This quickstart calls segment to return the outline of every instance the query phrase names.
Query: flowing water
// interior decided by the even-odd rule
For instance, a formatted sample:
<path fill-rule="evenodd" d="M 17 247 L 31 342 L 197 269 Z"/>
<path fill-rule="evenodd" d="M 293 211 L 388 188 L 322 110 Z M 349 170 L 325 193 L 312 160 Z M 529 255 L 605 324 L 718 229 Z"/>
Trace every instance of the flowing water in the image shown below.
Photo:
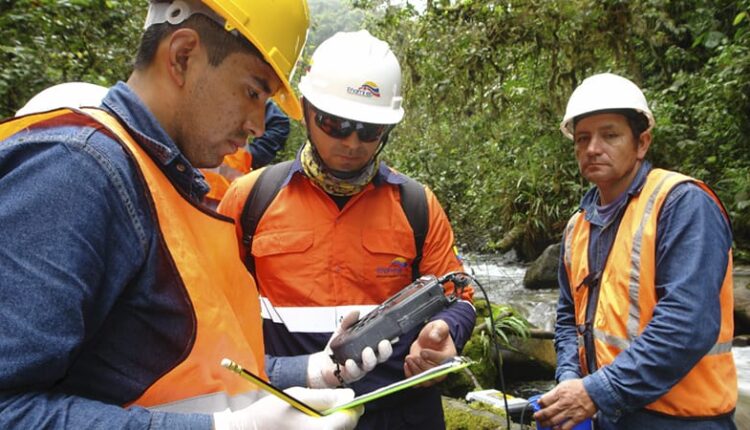
<path fill-rule="evenodd" d="M 491 302 L 495 304 L 508 304 L 519 310 L 528 321 L 536 327 L 548 331 L 554 331 L 555 309 L 558 294 L 557 289 L 528 290 L 523 287 L 523 278 L 526 271 L 526 266 L 513 261 L 512 255 L 479 255 L 481 256 L 467 257 L 464 262 L 467 272 L 473 275 L 484 288 Z M 482 298 L 481 291 L 475 291 L 475 297 Z"/>
<path fill-rule="evenodd" d="M 554 331 L 555 309 L 558 293 L 556 289 L 542 290 L 526 290 L 523 286 L 523 279 L 527 266 L 515 262 L 512 255 L 480 255 L 465 258 L 465 269 L 475 277 L 484 288 L 491 302 L 497 304 L 508 304 L 519 310 L 528 321 L 536 327 L 548 331 Z M 740 397 L 735 418 L 739 430 L 750 430 L 750 347 L 732 347 L 738 374 L 738 384 Z M 553 381 L 535 381 L 513 388 L 510 392 L 518 396 L 527 397 L 532 394 L 545 391 L 553 386 Z M 746 283 L 750 277 L 750 270 L 735 271 L 735 282 L 740 281 Z M 481 291 L 475 291 L 475 298 L 482 298 Z"/>

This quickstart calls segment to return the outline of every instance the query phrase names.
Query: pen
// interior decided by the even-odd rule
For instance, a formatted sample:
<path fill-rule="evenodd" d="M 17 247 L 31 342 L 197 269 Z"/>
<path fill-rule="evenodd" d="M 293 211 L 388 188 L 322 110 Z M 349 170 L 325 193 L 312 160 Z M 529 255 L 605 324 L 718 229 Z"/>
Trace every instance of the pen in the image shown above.
<path fill-rule="evenodd" d="M 299 410 L 310 416 L 317 417 L 321 417 L 322 414 L 308 405 L 294 397 L 286 393 L 282 390 L 265 381 L 259 377 L 241 367 L 239 364 L 227 358 L 221 360 L 221 365 L 227 369 L 236 373 L 242 377 L 279 398 Z"/>

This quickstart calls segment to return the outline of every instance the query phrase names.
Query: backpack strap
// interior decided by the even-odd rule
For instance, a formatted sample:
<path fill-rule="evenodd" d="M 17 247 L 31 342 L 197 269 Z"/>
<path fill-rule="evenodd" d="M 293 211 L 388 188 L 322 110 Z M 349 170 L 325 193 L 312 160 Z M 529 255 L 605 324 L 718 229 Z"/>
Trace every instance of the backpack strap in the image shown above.
<path fill-rule="evenodd" d="M 282 184 L 290 172 L 293 160 L 290 160 L 266 167 L 260 174 L 250 191 L 249 196 L 244 205 L 240 220 L 242 228 L 242 241 L 246 251 L 245 265 L 251 274 L 255 277 L 255 270 L 254 259 L 252 255 L 252 244 L 254 235 L 259 221 L 263 214 L 280 191 Z"/>
<path fill-rule="evenodd" d="M 423 248 L 429 224 L 427 199 L 424 186 L 415 180 L 410 178 L 406 177 L 406 182 L 399 185 L 401 200 L 401 206 L 413 231 L 416 250 L 416 255 L 412 263 L 412 279 L 415 280 L 420 276 L 419 266 L 423 256 Z"/>
<path fill-rule="evenodd" d="M 252 243 L 256 228 L 260 219 L 270 204 L 279 192 L 283 181 L 289 174 L 293 160 L 284 162 L 267 167 L 260 174 L 254 185 L 244 206 L 240 220 L 242 227 L 242 240 L 246 250 L 245 265 L 252 275 L 255 276 L 255 266 L 252 254 Z M 426 193 L 423 185 L 407 176 L 405 183 L 399 185 L 402 208 L 413 231 L 416 251 L 416 255 L 412 263 L 412 278 L 417 279 L 420 275 L 419 267 L 423 254 L 423 248 L 429 224 Z"/>

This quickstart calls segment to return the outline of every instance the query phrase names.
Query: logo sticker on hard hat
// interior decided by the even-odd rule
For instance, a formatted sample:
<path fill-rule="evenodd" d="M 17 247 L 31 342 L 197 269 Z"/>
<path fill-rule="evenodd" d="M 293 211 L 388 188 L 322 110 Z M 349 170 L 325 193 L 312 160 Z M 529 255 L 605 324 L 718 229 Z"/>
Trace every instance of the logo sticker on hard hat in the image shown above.
<path fill-rule="evenodd" d="M 379 88 L 376 83 L 370 81 L 366 81 L 361 85 L 357 88 L 347 87 L 347 93 L 368 98 L 373 97 L 380 98 L 380 92 Z"/>

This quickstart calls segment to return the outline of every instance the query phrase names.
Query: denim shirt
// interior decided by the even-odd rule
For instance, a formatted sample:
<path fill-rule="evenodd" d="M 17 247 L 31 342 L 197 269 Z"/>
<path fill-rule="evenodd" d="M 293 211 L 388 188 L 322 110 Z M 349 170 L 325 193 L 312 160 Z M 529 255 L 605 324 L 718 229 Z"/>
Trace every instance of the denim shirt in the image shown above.
<path fill-rule="evenodd" d="M 719 429 L 734 428 L 731 416 L 702 420 L 683 419 L 650 413 L 643 408 L 669 391 L 713 346 L 719 334 L 721 313 L 719 294 L 726 271 L 733 236 L 729 224 L 718 206 L 708 194 L 693 183 L 682 183 L 673 188 L 666 199 L 658 219 L 656 245 L 656 285 L 658 301 L 652 318 L 645 330 L 610 364 L 583 378 L 584 387 L 599 410 L 599 422 L 602 429 Z M 561 255 L 558 273 L 560 286 L 555 341 L 558 361 L 556 375 L 559 382 L 582 377 L 578 356 L 574 308 L 570 285 Z M 596 212 L 599 196 L 597 188 L 592 188 L 583 198 L 580 208 L 590 223 L 589 266 L 591 272 L 602 269 L 629 198 L 624 200 L 609 223 L 604 224 Z M 651 165 L 644 161 L 627 192 L 630 197 L 641 192 Z"/>
<path fill-rule="evenodd" d="M 271 163 L 275 158 L 277 153 L 283 149 L 290 132 L 290 121 L 286 115 L 270 99 L 266 102 L 265 111 L 265 131 L 263 135 L 253 140 L 248 149 L 252 156 L 252 169 L 257 169 Z"/>
<path fill-rule="evenodd" d="M 120 144 L 98 127 L 60 124 L 23 130 L 0 143 L 0 306 L 0 428 L 211 429 L 213 420 L 209 414 L 183 414 L 156 412 L 140 407 L 121 407 L 137 399 L 154 381 L 175 365 L 191 341 L 193 312 L 168 268 L 170 262 L 160 238 L 151 206 L 139 169 Z M 208 189 L 200 173 L 194 169 L 138 97 L 122 82 L 112 87 L 103 102 L 103 108 L 116 116 L 183 194 L 198 202 Z"/>

